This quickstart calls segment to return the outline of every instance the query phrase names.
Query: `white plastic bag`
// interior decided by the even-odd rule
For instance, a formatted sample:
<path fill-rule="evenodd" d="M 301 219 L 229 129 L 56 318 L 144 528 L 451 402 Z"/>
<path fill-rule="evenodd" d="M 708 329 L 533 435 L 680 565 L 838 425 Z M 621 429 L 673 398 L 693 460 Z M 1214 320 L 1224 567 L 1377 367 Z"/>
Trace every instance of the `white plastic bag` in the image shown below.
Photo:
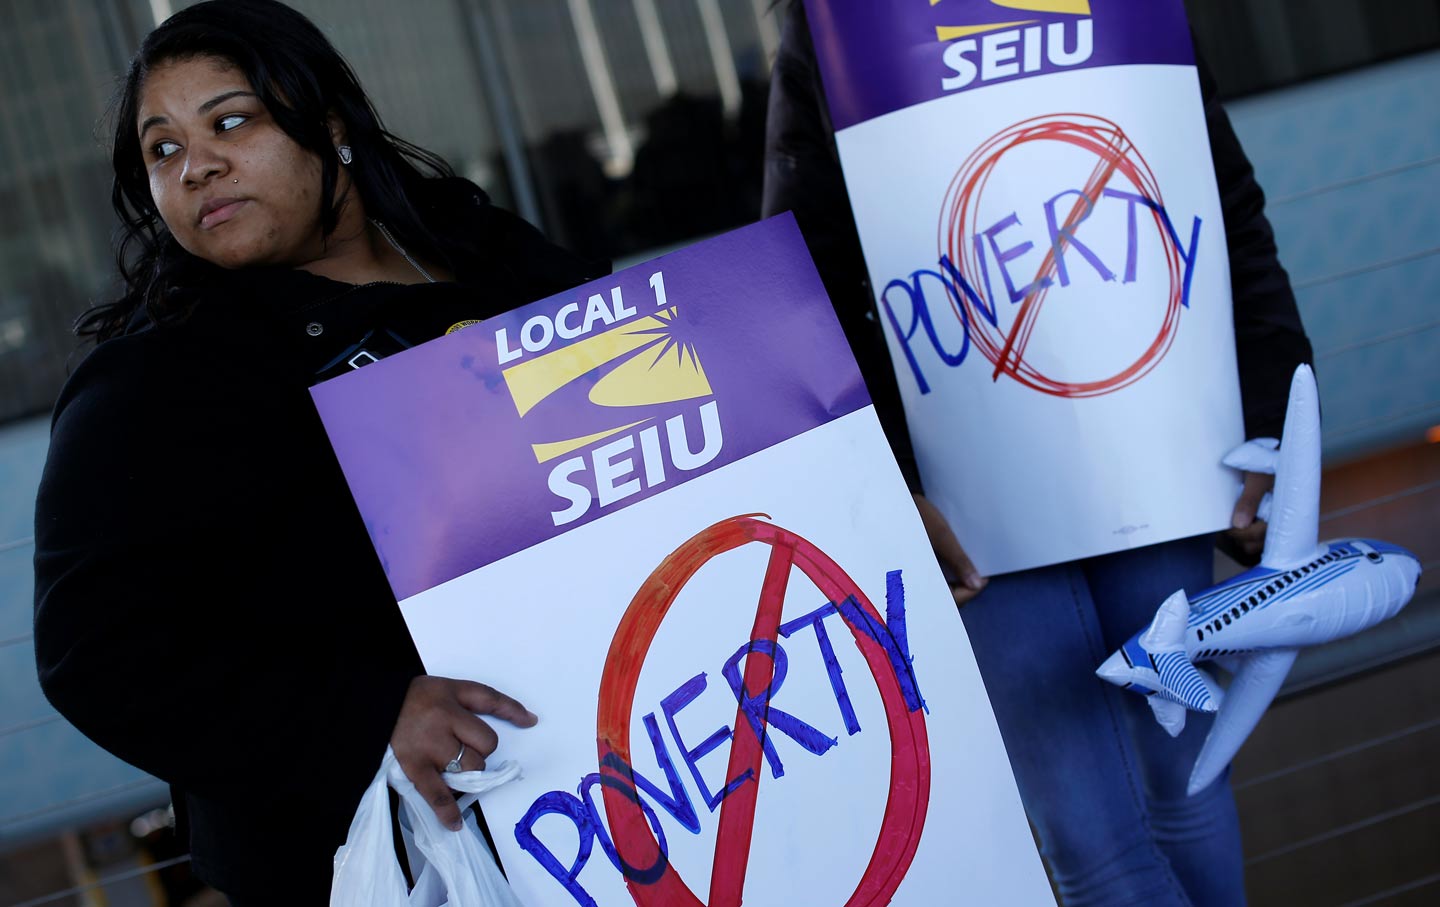
<path fill-rule="evenodd" d="M 506 761 L 484 771 L 445 774 L 450 787 L 467 795 L 457 801 L 465 818 L 465 828 L 455 833 L 444 827 L 400 767 L 392 751 L 388 747 L 380 769 L 361 801 L 348 833 L 346 843 L 336 850 L 330 907 L 522 907 L 498 869 L 469 807 L 478 795 L 520 776 L 519 765 Z M 396 856 L 390 814 L 388 790 L 393 787 L 400 796 L 401 824 L 416 885 L 410 891 Z"/>

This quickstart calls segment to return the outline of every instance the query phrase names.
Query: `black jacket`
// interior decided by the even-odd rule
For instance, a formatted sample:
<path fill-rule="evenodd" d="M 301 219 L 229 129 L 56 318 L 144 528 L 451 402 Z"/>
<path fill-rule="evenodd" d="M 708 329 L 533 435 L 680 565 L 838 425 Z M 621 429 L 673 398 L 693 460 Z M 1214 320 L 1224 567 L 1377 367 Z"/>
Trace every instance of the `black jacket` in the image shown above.
<path fill-rule="evenodd" d="M 100 343 L 73 373 L 55 408 L 49 453 L 37 500 L 35 644 L 42 687 L 54 706 L 94 741 L 129 762 L 171 783 L 188 807 L 192 856 L 196 873 L 228 894 L 269 903 L 326 903 L 333 855 L 386 746 L 410 679 L 423 670 L 306 389 L 363 345 L 387 351 L 437 336 L 457 321 L 484 318 L 599 276 L 460 179 L 431 184 L 431 226 L 472 231 L 485 253 L 460 267 L 456 284 L 351 286 L 290 269 L 225 272 L 224 279 L 192 289 L 197 303 L 188 319 L 173 325 L 136 324 L 128 334 Z"/>
<path fill-rule="evenodd" d="M 795 214 L 862 371 L 891 444 L 913 490 L 921 490 L 896 381 L 874 307 L 861 246 L 852 215 L 812 41 L 802 3 L 791 1 L 773 71 L 767 125 L 763 213 L 767 216 L 790 209 Z M 1231 275 L 1238 365 L 1247 437 L 1280 436 L 1294 367 L 1313 361 L 1312 349 L 1303 329 L 1287 274 L 1278 261 L 1272 228 L 1264 215 L 1264 196 L 1218 97 L 1217 83 L 1197 53 L 1204 108 L 1226 231 Z"/>

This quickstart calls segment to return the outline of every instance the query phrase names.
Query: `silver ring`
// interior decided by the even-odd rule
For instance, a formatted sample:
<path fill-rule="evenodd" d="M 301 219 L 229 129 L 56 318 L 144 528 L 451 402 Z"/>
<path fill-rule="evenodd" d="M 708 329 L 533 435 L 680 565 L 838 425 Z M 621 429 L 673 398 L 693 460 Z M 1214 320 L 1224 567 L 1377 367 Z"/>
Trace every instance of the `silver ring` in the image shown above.
<path fill-rule="evenodd" d="M 466 748 L 462 741 L 459 751 L 456 756 L 445 765 L 444 772 L 449 773 L 458 773 L 463 771 L 461 764 L 461 760 L 465 752 Z"/>

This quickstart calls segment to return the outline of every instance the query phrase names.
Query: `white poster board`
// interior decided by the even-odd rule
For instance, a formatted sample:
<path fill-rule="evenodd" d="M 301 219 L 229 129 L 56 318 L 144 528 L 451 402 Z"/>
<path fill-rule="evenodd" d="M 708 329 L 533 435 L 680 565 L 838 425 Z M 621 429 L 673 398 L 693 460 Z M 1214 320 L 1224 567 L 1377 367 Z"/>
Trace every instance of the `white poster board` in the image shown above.
<path fill-rule="evenodd" d="M 509 880 L 526 905 L 901 905 L 1053 903 L 963 627 L 794 222 L 788 216 L 746 228 L 439 339 L 315 388 L 315 399 L 429 673 L 486 682 L 518 698 L 541 717 L 534 729 L 501 728 L 497 759 L 517 759 L 525 775 L 481 800 Z"/>
<path fill-rule="evenodd" d="M 1239 485 L 1219 459 L 1243 439 L 1225 236 L 1190 39 L 1180 0 L 1141 4 L 1053 2 L 959 0 L 897 7 L 807 0 L 845 177 L 927 495 L 936 503 L 983 574 L 1003 573 L 1225 529 Z"/>

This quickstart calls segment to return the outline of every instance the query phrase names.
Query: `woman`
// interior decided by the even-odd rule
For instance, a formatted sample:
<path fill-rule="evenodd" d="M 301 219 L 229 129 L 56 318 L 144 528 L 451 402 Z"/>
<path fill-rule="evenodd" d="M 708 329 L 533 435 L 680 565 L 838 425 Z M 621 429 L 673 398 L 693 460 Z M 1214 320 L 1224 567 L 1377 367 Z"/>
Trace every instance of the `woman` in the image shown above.
<path fill-rule="evenodd" d="M 187 814 L 195 873 L 239 902 L 325 903 L 332 857 L 388 742 L 443 821 L 460 826 L 443 771 L 480 768 L 497 734 L 477 713 L 526 728 L 537 720 L 518 702 L 478 684 L 425 676 L 306 390 L 312 383 L 602 274 L 560 250 L 427 153 L 386 133 L 348 65 L 308 20 L 274 0 L 227 0 L 188 7 L 150 33 L 133 62 L 119 102 L 113 149 L 113 204 L 123 223 L 123 298 L 87 313 L 80 329 L 100 342 L 69 380 L 55 408 L 50 451 L 37 502 L 35 639 L 42 686 L 55 707 L 101 746 L 173 785 L 177 812 Z"/>
<path fill-rule="evenodd" d="M 1241 907 L 1245 899 L 1237 814 L 1226 776 L 1191 798 L 1186 791 L 1189 774 L 1211 721 L 1193 713 L 1178 741 L 1167 737 L 1142 699 L 1094 678 L 1094 669 L 1136 630 L 1149 624 L 1159 603 L 1180 587 L 1192 594 L 1212 584 L 1212 538 L 1200 537 L 989 578 L 979 576 L 940 511 L 917 493 L 916 501 L 938 558 L 955 576 L 953 588 L 1027 811 L 1066 907 L 1144 903 L 1177 907 Z M 805 235 L 913 490 L 921 491 L 893 372 L 872 307 L 861 248 L 844 184 L 804 8 L 791 0 L 771 85 L 764 206 L 767 214 L 792 209 Z M 1264 210 L 1264 198 L 1202 61 L 1200 71 L 1208 131 L 1221 197 L 1230 262 L 1237 354 L 1248 437 L 1279 436 L 1294 367 L 1313 358 Z M 1221 544 L 1243 559 L 1258 560 L 1266 531 L 1255 510 L 1274 477 L 1250 475 Z"/>

